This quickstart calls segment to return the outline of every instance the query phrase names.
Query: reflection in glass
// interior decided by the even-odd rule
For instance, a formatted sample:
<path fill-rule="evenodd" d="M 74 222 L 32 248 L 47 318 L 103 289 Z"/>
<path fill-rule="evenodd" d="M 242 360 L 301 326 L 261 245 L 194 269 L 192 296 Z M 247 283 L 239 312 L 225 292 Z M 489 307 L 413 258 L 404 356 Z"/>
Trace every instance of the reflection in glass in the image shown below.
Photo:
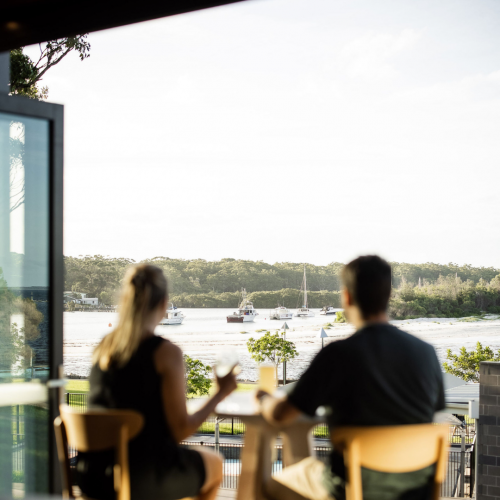
<path fill-rule="evenodd" d="M 46 381 L 48 377 L 49 353 L 49 125 L 46 120 L 22 117 L 0 113 L 0 384 L 19 384 L 20 392 L 23 384 Z M 26 492 L 48 492 L 48 445 L 49 427 L 47 402 L 35 405 L 9 405 L 8 400 L 2 401 L 0 395 L 0 495 L 23 497 Z"/>

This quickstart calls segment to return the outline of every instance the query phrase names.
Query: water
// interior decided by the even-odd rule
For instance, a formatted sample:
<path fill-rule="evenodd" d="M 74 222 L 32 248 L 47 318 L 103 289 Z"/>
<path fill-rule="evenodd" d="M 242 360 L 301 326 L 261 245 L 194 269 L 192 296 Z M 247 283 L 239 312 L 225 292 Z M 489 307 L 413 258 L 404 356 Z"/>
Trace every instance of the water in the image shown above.
<path fill-rule="evenodd" d="M 182 310 L 186 317 L 182 325 L 158 326 L 155 333 L 169 339 L 176 344 L 188 355 L 212 366 L 223 351 L 230 349 L 238 355 L 241 367 L 240 380 L 256 381 L 258 377 L 257 364 L 250 357 L 246 344 L 250 337 L 256 337 L 264 333 L 256 330 L 269 330 L 273 333 L 283 325 L 284 321 L 269 320 L 269 310 L 258 310 L 259 314 L 253 323 L 227 323 L 226 316 L 234 312 L 234 309 L 191 309 L 187 308 Z M 392 323 L 434 345 L 441 362 L 445 360 L 447 347 L 456 352 L 464 345 L 468 349 L 474 348 L 477 340 L 497 351 L 500 347 L 500 319 L 472 323 L 460 322 L 455 319 L 436 319 L 424 318 L 405 321 L 393 321 Z M 90 370 L 92 351 L 103 336 L 116 326 L 117 313 L 78 312 L 65 312 L 64 317 L 64 361 L 66 373 L 87 376 Z M 321 348 L 321 339 L 317 337 L 320 328 L 328 322 L 333 322 L 335 316 L 321 316 L 316 308 L 314 318 L 294 318 L 286 321 L 289 327 L 287 338 L 295 343 L 300 356 L 287 365 L 287 377 L 294 380 L 305 370 L 314 356 Z M 330 338 L 325 339 L 325 345 L 333 341 L 344 338 L 353 332 L 353 328 L 346 324 L 335 324 L 325 331 Z"/>

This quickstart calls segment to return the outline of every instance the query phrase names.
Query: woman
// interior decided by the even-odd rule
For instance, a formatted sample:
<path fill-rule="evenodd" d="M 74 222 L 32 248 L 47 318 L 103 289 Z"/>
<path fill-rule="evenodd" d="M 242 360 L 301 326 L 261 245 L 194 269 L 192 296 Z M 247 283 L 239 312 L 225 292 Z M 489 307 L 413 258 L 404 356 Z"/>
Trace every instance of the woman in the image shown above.
<path fill-rule="evenodd" d="M 237 387 L 233 372 L 222 378 L 217 378 L 218 390 L 197 413 L 189 415 L 186 408 L 184 361 L 182 351 L 169 341 L 154 335 L 154 329 L 165 314 L 168 300 L 166 278 L 158 267 L 142 264 L 131 268 L 124 279 L 117 328 L 104 338 L 95 350 L 90 378 L 90 404 L 108 408 L 125 408 L 137 410 L 144 416 L 145 422 L 141 433 L 129 443 L 132 500 L 172 500 L 193 497 L 203 500 L 214 500 L 222 477 L 222 460 L 211 452 L 189 450 L 178 445 L 181 441 L 194 433 L 219 403 Z M 80 486 L 84 494 L 98 500 L 114 499 L 111 452 L 79 454 L 77 468 Z"/>

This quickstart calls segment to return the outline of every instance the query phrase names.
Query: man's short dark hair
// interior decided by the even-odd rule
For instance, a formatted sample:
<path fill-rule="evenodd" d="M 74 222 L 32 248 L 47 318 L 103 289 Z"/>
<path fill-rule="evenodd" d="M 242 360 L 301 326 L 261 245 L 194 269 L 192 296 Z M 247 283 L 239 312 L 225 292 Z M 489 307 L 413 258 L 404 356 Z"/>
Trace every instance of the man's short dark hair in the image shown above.
<path fill-rule="evenodd" d="M 347 264 L 343 269 L 342 274 L 343 283 L 353 300 L 354 304 L 358 306 L 364 319 L 366 319 L 371 315 L 387 311 L 391 290 L 391 268 L 388 262 L 377 256 L 371 255 L 369 256 L 361 256 Z"/>

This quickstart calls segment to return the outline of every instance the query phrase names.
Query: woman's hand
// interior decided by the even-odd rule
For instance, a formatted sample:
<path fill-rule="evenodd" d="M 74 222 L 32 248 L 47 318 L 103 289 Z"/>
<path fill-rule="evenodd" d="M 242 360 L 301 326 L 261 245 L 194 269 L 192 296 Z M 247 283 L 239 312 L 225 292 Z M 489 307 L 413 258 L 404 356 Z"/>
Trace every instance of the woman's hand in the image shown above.
<path fill-rule="evenodd" d="M 223 399 L 233 392 L 237 388 L 237 384 L 235 372 L 234 368 L 237 366 L 235 365 L 228 374 L 223 377 L 218 377 L 215 370 L 214 371 L 216 378 L 218 387 L 218 391 L 220 395 Z"/>

